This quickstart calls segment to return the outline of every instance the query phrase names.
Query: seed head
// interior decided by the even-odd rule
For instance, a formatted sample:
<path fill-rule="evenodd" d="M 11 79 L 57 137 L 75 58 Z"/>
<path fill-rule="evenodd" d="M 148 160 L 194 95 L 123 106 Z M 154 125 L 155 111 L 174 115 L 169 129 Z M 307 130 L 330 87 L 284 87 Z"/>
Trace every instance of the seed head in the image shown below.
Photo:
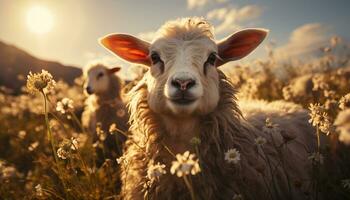
<path fill-rule="evenodd" d="M 48 72 L 46 70 L 42 70 L 41 73 L 35 73 L 29 72 L 29 74 L 27 77 L 27 85 L 26 83 L 27 88 L 30 93 L 35 94 L 41 92 L 49 93 L 54 87 L 56 83 L 53 79 L 52 75 Z"/>

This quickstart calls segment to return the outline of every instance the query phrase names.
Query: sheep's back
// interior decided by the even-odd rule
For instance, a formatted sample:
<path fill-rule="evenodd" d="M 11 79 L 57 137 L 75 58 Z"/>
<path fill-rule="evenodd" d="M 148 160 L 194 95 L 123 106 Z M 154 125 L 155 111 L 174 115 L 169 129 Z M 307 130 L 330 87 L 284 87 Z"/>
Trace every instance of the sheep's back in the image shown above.
<path fill-rule="evenodd" d="M 283 101 L 268 102 L 255 100 L 253 101 L 241 101 L 239 104 L 241 110 L 244 118 L 254 131 L 251 132 L 255 134 L 255 138 L 259 136 L 263 137 L 267 139 L 267 144 L 265 144 L 265 152 L 269 159 L 278 162 L 281 156 L 274 150 L 269 151 L 268 149 L 277 149 L 276 146 L 280 149 L 283 159 L 286 164 L 286 168 L 291 180 L 292 184 L 296 182 L 303 182 L 303 189 L 294 188 L 294 196 L 302 197 L 309 180 L 310 180 L 311 162 L 308 158 L 312 152 L 316 151 L 316 146 L 315 129 L 308 123 L 309 119 L 308 112 L 300 106 L 295 104 Z M 267 117 L 276 126 L 275 131 L 270 131 L 266 126 L 266 121 Z M 283 147 L 278 147 L 283 144 Z"/>

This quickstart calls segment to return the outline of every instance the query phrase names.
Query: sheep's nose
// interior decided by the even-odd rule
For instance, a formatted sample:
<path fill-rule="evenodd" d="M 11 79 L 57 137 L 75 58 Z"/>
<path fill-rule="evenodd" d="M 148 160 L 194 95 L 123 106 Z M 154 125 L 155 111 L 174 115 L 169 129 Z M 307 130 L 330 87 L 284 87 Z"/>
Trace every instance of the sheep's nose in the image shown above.
<path fill-rule="evenodd" d="M 87 93 L 90 94 L 94 93 L 93 92 L 90 86 L 88 86 L 85 88 Z"/>
<path fill-rule="evenodd" d="M 196 84 L 195 80 L 191 79 L 183 79 L 175 78 L 177 79 L 173 79 L 171 83 L 172 85 L 173 86 L 178 89 L 182 91 L 185 91 L 191 88 Z"/>

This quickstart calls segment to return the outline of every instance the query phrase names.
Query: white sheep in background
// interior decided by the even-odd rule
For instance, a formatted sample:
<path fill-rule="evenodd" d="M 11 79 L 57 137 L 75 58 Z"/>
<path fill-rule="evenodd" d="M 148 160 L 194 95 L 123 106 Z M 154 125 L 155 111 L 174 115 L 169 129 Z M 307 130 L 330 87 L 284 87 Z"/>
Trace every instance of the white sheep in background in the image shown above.
<path fill-rule="evenodd" d="M 195 169 L 195 165 L 178 165 L 178 169 L 170 169 L 174 160 L 174 154 L 183 154 L 186 150 L 198 155 L 201 172 L 195 176 L 187 175 L 196 199 L 232 199 L 234 195 L 242 194 L 245 199 L 307 199 L 306 192 L 311 192 L 310 172 L 312 163 L 308 159 L 309 153 L 314 151 L 315 139 L 313 133 L 313 128 L 309 125 L 307 111 L 293 104 L 284 102 L 268 103 L 258 101 L 253 103 L 240 103 L 242 110 L 237 106 L 235 95 L 236 91 L 230 81 L 218 67 L 228 62 L 245 57 L 259 45 L 267 35 L 267 31 L 263 29 L 247 29 L 233 34 L 219 42 L 214 41 L 213 27 L 206 21 L 201 18 L 184 18 L 166 23 L 159 31 L 151 44 L 130 35 L 122 34 L 112 34 L 100 39 L 103 45 L 118 56 L 128 61 L 149 66 L 149 70 L 140 82 L 130 92 L 129 112 L 130 110 L 131 136 L 127 142 L 122 164 L 122 191 L 121 195 L 123 199 L 190 199 L 190 193 L 183 179 L 171 174 L 175 170 L 183 171 Z M 162 165 L 153 166 L 158 162 L 165 165 L 166 174 L 160 169 Z M 193 141 L 198 145 L 194 148 Z"/>
<path fill-rule="evenodd" d="M 123 83 L 121 79 L 114 74 L 121 69 L 117 67 L 109 69 L 105 66 L 101 64 L 90 64 L 84 71 L 85 82 L 84 87 L 85 92 L 89 95 L 85 102 L 85 107 L 82 116 L 82 124 L 92 135 L 95 142 L 97 139 L 96 129 L 99 122 L 100 123 L 100 127 L 105 134 L 102 138 L 104 139 L 105 143 L 109 148 L 111 150 L 119 153 L 120 154 L 125 137 L 123 135 L 119 134 L 112 136 L 109 133 L 109 127 L 114 123 L 116 124 L 117 128 L 123 131 L 128 131 L 128 114 L 125 105 L 123 101 L 121 92 L 123 85 Z M 117 145 L 114 137 L 117 137 Z M 112 157 L 119 156 L 118 155 Z"/>

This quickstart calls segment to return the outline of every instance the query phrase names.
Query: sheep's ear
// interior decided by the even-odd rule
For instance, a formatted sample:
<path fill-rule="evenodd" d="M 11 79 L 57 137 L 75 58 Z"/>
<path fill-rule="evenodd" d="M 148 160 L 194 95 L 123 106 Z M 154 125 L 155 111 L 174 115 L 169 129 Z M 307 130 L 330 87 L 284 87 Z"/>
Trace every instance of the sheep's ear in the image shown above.
<path fill-rule="evenodd" d="M 149 66 L 151 65 L 151 62 L 148 55 L 149 55 L 149 48 L 150 44 L 147 42 L 139 39 L 133 36 L 125 34 L 111 34 L 99 39 L 100 43 L 106 48 L 118 56 L 127 61 L 134 63 L 143 64 Z"/>
<path fill-rule="evenodd" d="M 108 73 L 112 74 L 117 72 L 121 70 L 121 67 L 117 67 L 119 66 L 115 67 L 114 67 L 110 69 L 108 69 Z"/>
<path fill-rule="evenodd" d="M 218 59 L 217 66 L 219 66 L 226 63 L 227 62 L 231 61 L 238 60 L 246 56 L 254 50 L 264 39 L 267 35 L 269 31 L 265 29 L 246 29 L 241 31 L 240 31 L 233 34 L 228 37 L 217 43 L 218 48 L 218 52 L 220 59 Z"/>

